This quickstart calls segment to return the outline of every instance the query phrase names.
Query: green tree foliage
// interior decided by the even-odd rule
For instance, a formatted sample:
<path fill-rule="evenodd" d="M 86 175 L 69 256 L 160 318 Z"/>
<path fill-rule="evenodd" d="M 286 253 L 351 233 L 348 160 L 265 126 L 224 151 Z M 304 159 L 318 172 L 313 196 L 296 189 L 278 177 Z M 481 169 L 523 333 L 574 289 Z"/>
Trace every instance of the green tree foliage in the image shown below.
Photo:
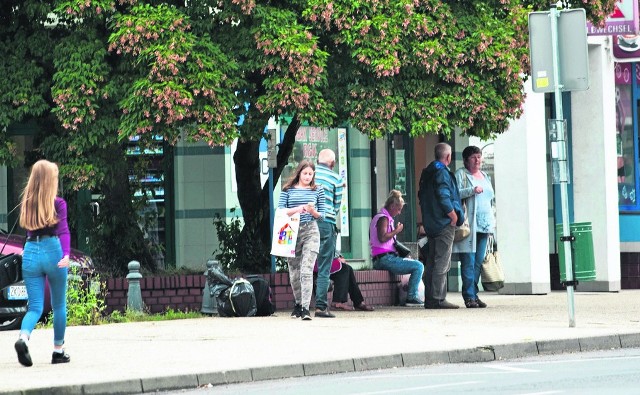
<path fill-rule="evenodd" d="M 406 133 L 412 136 L 439 133 L 447 135 L 457 126 L 467 134 L 487 137 L 505 131 L 509 121 L 522 115 L 523 83 L 528 71 L 527 15 L 532 10 L 548 10 L 548 2 L 511 0 L 197 0 L 182 1 L 140 0 L 7 0 L 0 5 L 0 70 L 5 73 L 0 85 L 0 127 L 35 119 L 43 131 L 39 150 L 62 164 L 62 172 L 73 189 L 100 189 L 113 205 L 102 220 L 103 239 L 126 233 L 126 239 L 113 239 L 128 246 L 128 253 L 145 248 L 130 241 L 137 236 L 133 226 L 136 208 L 129 204 L 131 190 L 126 181 L 123 143 L 134 136 L 149 145 L 157 134 L 172 144 L 180 139 L 224 146 L 239 138 L 235 161 L 240 203 L 245 224 L 241 233 L 246 246 L 237 251 L 239 263 L 248 262 L 246 270 L 265 270 L 268 266 L 268 191 L 259 183 L 258 144 L 269 117 L 292 116 L 279 151 L 275 175 L 278 179 L 294 144 L 296 131 L 302 122 L 328 126 L 349 123 L 373 139 L 392 133 Z M 585 7 L 589 19 L 599 24 L 613 8 L 613 0 L 587 0 L 562 5 Z M 0 130 L 0 162 L 11 163 L 16 147 Z M 104 245 L 104 258 L 119 251 L 117 245 Z M 113 220 L 124 215 L 129 219 Z"/>

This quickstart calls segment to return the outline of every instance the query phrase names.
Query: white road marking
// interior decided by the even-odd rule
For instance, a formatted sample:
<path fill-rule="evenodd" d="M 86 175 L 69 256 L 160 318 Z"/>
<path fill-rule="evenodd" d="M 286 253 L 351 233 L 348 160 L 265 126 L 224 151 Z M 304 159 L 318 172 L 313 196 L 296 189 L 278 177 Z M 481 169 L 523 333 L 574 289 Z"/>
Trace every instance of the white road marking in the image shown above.
<path fill-rule="evenodd" d="M 352 377 L 347 376 L 342 379 L 346 380 L 366 380 L 377 379 L 400 378 L 426 377 L 449 376 L 464 376 L 481 375 L 494 374 L 492 375 L 501 374 L 507 374 L 525 372 L 523 373 L 534 372 L 540 372 L 538 370 L 510 367 L 492 367 L 493 369 L 502 370 L 497 372 L 487 373 L 486 371 L 468 372 L 454 372 L 432 373 L 399 374 L 390 373 L 388 374 L 380 374 Z M 491 367 L 486 365 L 479 365 L 483 367 Z M 415 369 L 414 367 L 409 369 Z"/>
<path fill-rule="evenodd" d="M 512 372 L 539 372 L 539 370 L 527 369 L 523 368 L 519 368 L 511 366 L 501 365 L 496 365 L 486 364 L 481 366 L 492 369 L 501 370 Z"/>
<path fill-rule="evenodd" d="M 404 393 L 410 391 L 419 391 L 427 389 L 431 389 L 447 387 L 459 386 L 477 384 L 481 383 L 481 381 L 471 381 L 467 382 L 453 383 L 426 386 L 416 387 L 407 387 L 399 389 L 397 388 L 390 390 L 370 392 L 366 392 L 356 393 L 353 395 L 370 395 L 392 393 L 398 393 L 400 389 Z"/>
<path fill-rule="evenodd" d="M 530 393 L 518 394 L 521 395 L 545 395 L 562 393 L 566 392 L 564 391 L 559 391 L 555 390 L 557 391 L 548 391 L 542 392 Z"/>
<path fill-rule="evenodd" d="M 529 362 L 513 362 L 519 365 L 547 364 L 569 363 L 582 362 L 587 362 L 600 361 L 613 360 L 636 359 L 640 359 L 640 356 L 617 356 L 615 357 L 593 358 L 587 358 L 568 360 L 564 359 L 560 360 L 551 360 L 542 362 L 538 361 L 538 362 L 533 361 Z"/>

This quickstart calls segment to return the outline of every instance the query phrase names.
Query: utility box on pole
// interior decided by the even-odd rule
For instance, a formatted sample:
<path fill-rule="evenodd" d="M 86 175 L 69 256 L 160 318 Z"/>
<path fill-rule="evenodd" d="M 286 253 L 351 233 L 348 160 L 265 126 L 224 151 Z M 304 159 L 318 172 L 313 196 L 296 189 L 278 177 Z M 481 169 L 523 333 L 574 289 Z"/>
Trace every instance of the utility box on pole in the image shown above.
<path fill-rule="evenodd" d="M 267 142 L 267 153 L 268 167 L 272 169 L 277 167 L 277 151 L 276 147 L 278 142 L 277 129 L 268 129 L 267 132 L 269 134 L 269 138 Z"/>

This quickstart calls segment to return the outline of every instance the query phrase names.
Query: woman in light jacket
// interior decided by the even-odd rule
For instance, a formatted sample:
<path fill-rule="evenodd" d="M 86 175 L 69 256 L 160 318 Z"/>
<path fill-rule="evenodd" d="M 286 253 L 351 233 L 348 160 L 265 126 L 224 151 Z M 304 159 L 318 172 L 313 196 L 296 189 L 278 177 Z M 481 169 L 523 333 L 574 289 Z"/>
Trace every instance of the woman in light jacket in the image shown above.
<path fill-rule="evenodd" d="M 482 153 L 479 147 L 473 146 L 468 146 L 463 151 L 464 168 L 458 169 L 455 174 L 461 198 L 466 207 L 470 228 L 470 235 L 464 239 L 455 243 L 452 252 L 457 253 L 461 264 L 462 294 L 466 308 L 483 308 L 488 306 L 478 298 L 478 285 L 483 260 L 485 256 L 489 235 L 495 232 L 495 218 L 493 205 L 494 195 L 491 180 L 488 174 L 480 170 L 482 163 Z"/>

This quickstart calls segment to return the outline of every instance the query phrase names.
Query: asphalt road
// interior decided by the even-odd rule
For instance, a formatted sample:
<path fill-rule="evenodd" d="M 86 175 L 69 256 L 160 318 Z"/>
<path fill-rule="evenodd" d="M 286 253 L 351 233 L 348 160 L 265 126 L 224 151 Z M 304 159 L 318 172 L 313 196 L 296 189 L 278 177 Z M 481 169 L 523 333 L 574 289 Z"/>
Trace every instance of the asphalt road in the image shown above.
<path fill-rule="evenodd" d="M 640 290 L 627 290 L 617 293 L 576 293 L 577 327 L 568 327 L 566 293 L 556 292 L 546 295 L 505 295 L 484 293 L 482 299 L 490 305 L 485 309 L 430 310 L 415 308 L 380 306 L 373 312 L 336 312 L 337 318 L 328 320 L 315 319 L 311 321 L 290 320 L 288 311 L 272 317 L 222 318 L 207 317 L 184 320 L 68 327 L 66 339 L 71 362 L 63 366 L 51 364 L 52 329 L 39 329 L 34 332 L 29 345 L 34 367 L 26 368 L 18 364 L 13 346 L 18 331 L 0 332 L 0 395 L 43 394 L 109 394 L 152 393 L 211 385 L 220 387 L 240 383 L 257 383 L 256 389 L 268 391 L 270 385 L 292 377 L 309 378 L 302 394 L 322 387 L 321 383 L 343 377 L 333 373 L 354 374 L 346 377 L 367 377 L 366 384 L 374 383 L 373 388 L 358 386 L 333 393 L 368 391 L 396 391 L 399 384 L 392 382 L 386 388 L 375 379 L 381 369 L 424 367 L 416 370 L 418 377 L 398 380 L 400 384 L 407 382 L 406 390 L 434 385 L 448 385 L 447 392 L 458 391 L 459 382 L 441 382 L 433 378 L 420 376 L 443 364 L 447 366 L 441 373 L 481 367 L 492 361 L 499 362 L 516 358 L 617 349 L 627 350 L 640 348 Z M 484 368 L 477 374 L 463 376 L 469 388 L 496 384 L 492 381 L 474 382 L 509 374 Z M 460 300 L 460 294 L 450 294 L 451 300 Z M 474 365 L 453 366 L 460 363 L 478 363 Z M 369 370 L 373 375 L 357 374 Z"/>
<path fill-rule="evenodd" d="M 164 394 L 276 394 L 280 395 L 297 394 L 336 394 L 367 395 L 428 393 L 433 394 L 516 394 L 520 395 L 575 394 L 640 394 L 640 349 L 618 349 L 605 351 L 555 355 L 486 363 L 432 365 L 423 367 L 391 369 L 352 373 L 265 381 L 170 392 Z"/>

